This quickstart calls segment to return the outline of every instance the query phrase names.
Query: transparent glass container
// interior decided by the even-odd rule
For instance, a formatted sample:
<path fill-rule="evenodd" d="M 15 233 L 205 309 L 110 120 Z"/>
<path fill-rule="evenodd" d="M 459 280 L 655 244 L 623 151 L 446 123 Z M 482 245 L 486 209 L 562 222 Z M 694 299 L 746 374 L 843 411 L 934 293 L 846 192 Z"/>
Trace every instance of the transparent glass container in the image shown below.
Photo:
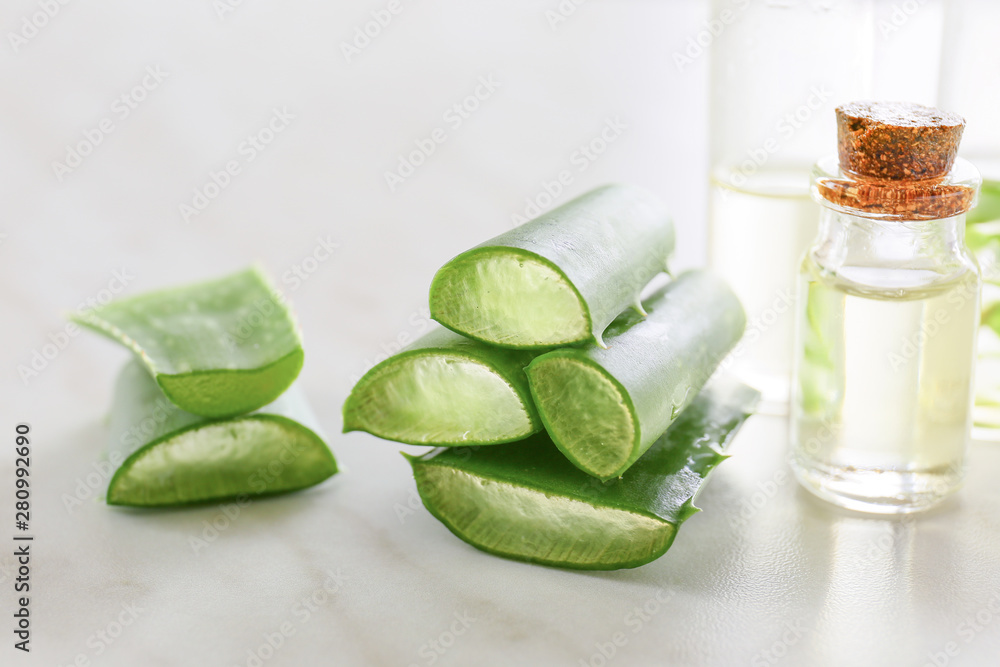
<path fill-rule="evenodd" d="M 962 139 L 962 152 L 980 171 L 984 179 L 1000 182 L 1000 123 L 996 121 L 1000 100 L 1000 87 L 997 83 L 1000 72 L 1000 42 L 997 38 L 997 28 L 1000 24 L 1000 3 L 993 0 L 949 0 L 945 7 L 938 104 L 943 108 L 961 109 L 969 125 Z M 977 439 L 1000 441 L 1000 334 L 989 326 L 982 326 L 979 333 L 974 434 Z M 975 224 L 970 223 L 968 230 L 984 279 L 982 310 L 993 313 L 1000 309 L 1000 214 L 978 214 Z M 993 191 L 1000 189 L 994 184 Z"/>
<path fill-rule="evenodd" d="M 959 158 L 947 176 L 914 189 L 913 182 L 863 181 L 840 170 L 837 155 L 821 160 L 814 169 L 812 195 L 822 207 L 818 235 L 802 260 L 798 281 L 799 302 L 791 420 L 791 466 L 802 484 L 818 496 L 847 508 L 878 513 L 909 513 L 933 506 L 960 487 L 971 423 L 977 331 L 979 321 L 981 282 L 978 265 L 965 243 L 965 212 L 975 202 L 980 182 L 978 170 Z M 914 210 L 958 212 L 943 218 L 894 213 L 892 203 L 904 201 Z M 889 203 L 882 211 L 851 206 L 851 199 L 860 190 L 870 199 Z"/>
<path fill-rule="evenodd" d="M 708 261 L 713 270 L 727 280 L 740 298 L 748 315 L 747 335 L 730 357 L 731 371 L 763 393 L 762 412 L 786 414 L 793 347 L 795 278 L 798 259 L 816 233 L 817 207 L 809 195 L 809 169 L 835 138 L 829 120 L 838 104 L 870 94 L 874 35 L 873 0 L 713 0 L 706 29 L 710 34 L 710 176 Z"/>

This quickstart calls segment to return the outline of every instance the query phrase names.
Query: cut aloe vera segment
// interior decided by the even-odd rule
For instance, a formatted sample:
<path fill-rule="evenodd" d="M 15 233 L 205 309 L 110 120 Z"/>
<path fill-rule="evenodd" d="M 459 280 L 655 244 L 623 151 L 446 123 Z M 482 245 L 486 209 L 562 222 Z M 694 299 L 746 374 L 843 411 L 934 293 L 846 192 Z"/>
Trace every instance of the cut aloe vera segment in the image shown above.
<path fill-rule="evenodd" d="M 704 270 L 687 272 L 650 296 L 643 304 L 649 315 L 645 318 L 627 311 L 607 329 L 606 335 L 607 349 L 596 346 L 555 350 L 536 357 L 526 370 L 537 409 L 548 433 L 570 461 L 589 474 L 604 480 L 621 475 L 658 439 L 693 398 L 744 333 L 745 315 L 737 297 L 722 280 Z"/>
<path fill-rule="evenodd" d="M 343 407 L 344 431 L 365 431 L 382 438 L 411 444 L 447 446 L 477 444 L 497 444 L 522 439 L 543 428 L 532 402 L 524 369 L 536 353 L 496 348 L 463 337 L 444 328 L 435 328 L 402 352 L 375 366 L 355 386 Z"/>
<path fill-rule="evenodd" d="M 667 260 L 674 247 L 674 230 L 669 216 L 655 196 L 633 186 L 611 185 L 592 190 L 560 207 L 455 257 L 436 273 L 430 289 L 430 315 L 446 327 L 471 338 L 499 346 L 515 348 L 543 348 L 594 341 L 600 344 L 603 330 L 627 307 L 638 304 L 640 292 L 652 277 L 666 270 Z"/>
<path fill-rule="evenodd" d="M 70 316 L 73 320 L 126 346 L 138 355 L 169 399 L 185 411 L 208 417 L 226 417 L 248 412 L 274 401 L 297 377 L 303 362 L 303 351 L 298 328 L 284 301 L 259 269 L 252 268 L 217 280 L 139 295 Z"/>
<path fill-rule="evenodd" d="M 252 413 L 224 420 L 208 419 L 183 411 L 168 400 L 144 368 L 134 359 L 124 367 L 117 381 L 111 419 L 111 438 L 108 451 L 109 461 L 121 463 L 108 483 L 107 502 L 113 505 L 140 506 L 172 506 L 212 501 L 240 496 L 261 496 L 292 491 L 318 484 L 337 472 L 336 460 L 315 429 L 315 419 L 298 387 L 293 386 L 273 403 Z"/>
<path fill-rule="evenodd" d="M 459 538 L 486 552 L 513 559 L 567 568 L 605 570 L 635 567 L 659 558 L 671 546 L 680 524 L 698 510 L 692 503 L 709 472 L 726 457 L 723 452 L 757 403 L 759 392 L 733 381 L 712 381 L 645 455 L 620 478 L 601 483 L 569 463 L 544 432 L 518 443 L 475 449 L 438 449 L 418 458 L 409 456 L 419 493 L 427 509 Z"/>

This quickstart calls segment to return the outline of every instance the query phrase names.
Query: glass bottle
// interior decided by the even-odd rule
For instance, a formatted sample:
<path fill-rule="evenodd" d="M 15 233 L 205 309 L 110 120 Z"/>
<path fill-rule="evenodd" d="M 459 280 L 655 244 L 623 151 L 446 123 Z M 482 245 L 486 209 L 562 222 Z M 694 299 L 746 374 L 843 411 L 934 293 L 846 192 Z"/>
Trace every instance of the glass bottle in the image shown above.
<path fill-rule="evenodd" d="M 734 374 L 763 392 L 762 410 L 770 413 L 787 414 L 792 363 L 795 279 L 798 260 L 816 233 L 817 208 L 809 194 L 809 168 L 833 141 L 832 127 L 822 121 L 837 105 L 870 94 L 874 37 L 873 0 L 713 0 L 707 28 L 710 32 L 710 167 L 708 258 L 710 266 L 733 286 L 748 314 L 747 334 L 730 358 Z"/>
<path fill-rule="evenodd" d="M 1000 60 L 1000 40 L 996 40 L 996 28 L 1000 23 L 1000 3 L 983 0 L 949 0 L 945 7 L 938 102 L 940 107 L 960 109 L 970 125 L 963 137 L 963 154 L 971 159 L 986 180 L 992 180 L 994 192 L 1000 179 L 1000 123 L 996 122 L 997 109 L 1000 105 L 1000 88 L 994 83 L 997 78 L 997 64 Z M 973 432 L 977 439 L 1000 441 L 1000 334 L 990 326 L 980 326 L 976 378 L 976 403 Z M 976 255 L 984 278 L 982 301 L 983 312 L 992 314 L 1000 311 L 1000 212 L 986 206 L 968 221 L 969 243 Z M 984 315 L 984 321 L 994 320 L 988 315 Z"/>
<path fill-rule="evenodd" d="M 981 176 L 971 164 L 955 157 L 964 125 L 962 117 L 915 104 L 855 103 L 837 108 L 838 154 L 820 161 L 813 170 L 812 194 L 821 207 L 819 235 L 803 258 L 798 283 L 798 317 L 791 423 L 791 465 L 801 483 L 814 494 L 844 507 L 878 513 L 905 513 L 927 509 L 955 491 L 962 481 L 964 457 L 970 430 L 981 280 L 977 263 L 964 242 L 965 214 L 976 202 Z"/>

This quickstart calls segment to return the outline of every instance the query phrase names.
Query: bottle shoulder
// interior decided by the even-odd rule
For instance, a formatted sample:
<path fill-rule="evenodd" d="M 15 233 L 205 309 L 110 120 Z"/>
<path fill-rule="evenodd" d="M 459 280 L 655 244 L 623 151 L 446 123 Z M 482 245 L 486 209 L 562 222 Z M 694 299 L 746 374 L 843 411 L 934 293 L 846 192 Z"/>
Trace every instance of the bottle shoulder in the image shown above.
<path fill-rule="evenodd" d="M 911 258 L 901 261 L 875 261 L 825 254 L 814 245 L 804 255 L 800 265 L 800 272 L 806 280 L 821 282 L 829 286 L 849 293 L 880 298 L 903 299 L 920 299 L 954 289 L 977 290 L 981 287 L 982 280 L 979 265 L 968 247 L 945 258 Z"/>

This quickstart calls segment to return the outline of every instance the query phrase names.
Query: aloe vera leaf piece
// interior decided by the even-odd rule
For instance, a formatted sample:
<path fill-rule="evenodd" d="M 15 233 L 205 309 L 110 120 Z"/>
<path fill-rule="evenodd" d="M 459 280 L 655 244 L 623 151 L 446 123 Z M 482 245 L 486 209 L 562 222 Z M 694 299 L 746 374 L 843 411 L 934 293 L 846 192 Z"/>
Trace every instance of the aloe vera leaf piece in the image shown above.
<path fill-rule="evenodd" d="M 649 315 L 644 319 L 632 312 L 623 313 L 606 331 L 607 350 L 596 346 L 559 349 L 538 356 L 527 368 L 530 388 L 544 426 L 558 447 L 573 463 L 591 475 L 606 480 L 621 475 L 658 439 L 700 390 L 726 354 L 734 347 L 744 332 L 746 317 L 737 297 L 721 279 L 706 271 L 687 271 L 643 302 Z"/>
<path fill-rule="evenodd" d="M 990 305 L 984 310 L 981 316 L 981 324 L 987 326 L 999 335 L 1000 335 L 1000 302 L 997 302 Z"/>
<path fill-rule="evenodd" d="M 430 290 L 430 315 L 446 327 L 471 338 L 503 347 L 536 349 L 594 341 L 601 346 L 602 332 L 627 306 L 637 305 L 642 288 L 656 275 L 666 270 L 667 260 L 674 247 L 674 230 L 669 216 L 654 196 L 634 186 L 610 185 L 594 189 L 556 209 L 488 241 L 452 259 L 435 274 Z"/>
<path fill-rule="evenodd" d="M 295 380 L 302 366 L 304 355 L 298 328 L 284 302 L 261 271 L 255 267 L 216 280 L 143 294 L 72 315 L 73 320 L 126 346 L 138 355 L 169 399 L 185 411 L 208 417 L 227 417 L 251 411 L 272 402 Z"/>
<path fill-rule="evenodd" d="M 111 436 L 107 459 L 120 463 L 108 485 L 107 504 L 145 507 L 193 504 L 241 496 L 261 496 L 297 490 L 320 483 L 337 472 L 337 465 L 332 453 L 317 433 L 315 419 L 298 387 L 293 386 L 273 403 L 249 414 L 227 419 L 209 419 L 185 412 L 169 401 L 139 362 L 133 359 L 122 370 L 117 381 L 111 419 Z"/>
<path fill-rule="evenodd" d="M 359 380 L 343 406 L 344 432 L 359 430 L 387 439 L 410 444 L 447 446 L 497 444 L 522 439 L 543 429 L 532 401 L 524 368 L 537 353 L 497 348 L 465 338 L 446 329 L 435 328 L 400 353 L 378 364 Z"/>
<path fill-rule="evenodd" d="M 438 449 L 419 457 L 408 456 L 424 506 L 460 539 L 483 551 L 508 558 L 566 568 L 602 570 L 637 567 L 662 556 L 672 544 L 680 524 L 697 511 L 693 501 L 710 471 L 727 456 L 723 453 L 756 404 L 760 393 L 733 380 L 713 380 L 654 445 L 620 478 L 602 483 L 573 466 L 543 433 L 517 443 L 474 449 Z"/>
<path fill-rule="evenodd" d="M 839 409 L 843 392 L 843 369 L 837 362 L 844 357 L 840 352 L 844 344 L 842 332 L 832 331 L 823 324 L 831 321 L 838 309 L 843 309 L 843 293 L 827 286 L 820 280 L 808 280 L 805 295 L 806 300 L 805 317 L 802 325 L 803 346 L 799 364 L 799 389 L 803 411 L 817 418 L 831 420 L 835 417 L 831 413 Z"/>

